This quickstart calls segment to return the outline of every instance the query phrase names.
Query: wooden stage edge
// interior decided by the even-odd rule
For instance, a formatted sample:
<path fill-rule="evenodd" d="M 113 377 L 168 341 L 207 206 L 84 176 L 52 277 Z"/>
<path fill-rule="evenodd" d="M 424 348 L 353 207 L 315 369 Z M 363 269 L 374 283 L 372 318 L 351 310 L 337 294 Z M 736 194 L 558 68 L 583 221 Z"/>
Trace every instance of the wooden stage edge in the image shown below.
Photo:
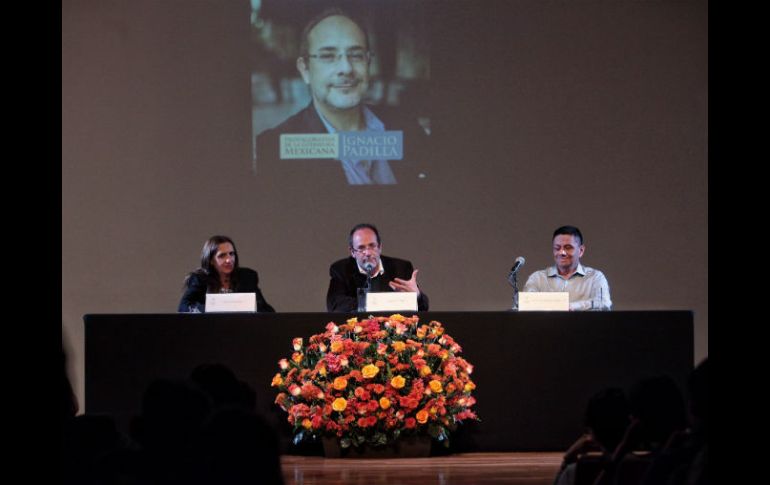
<path fill-rule="evenodd" d="M 281 457 L 285 485 L 354 485 L 385 484 L 412 485 L 490 485 L 494 484 L 537 485 L 551 485 L 560 466 L 563 452 L 513 452 L 509 453 L 463 453 L 446 456 L 426 458 L 378 459 L 327 459 L 322 457 L 285 455 Z"/>

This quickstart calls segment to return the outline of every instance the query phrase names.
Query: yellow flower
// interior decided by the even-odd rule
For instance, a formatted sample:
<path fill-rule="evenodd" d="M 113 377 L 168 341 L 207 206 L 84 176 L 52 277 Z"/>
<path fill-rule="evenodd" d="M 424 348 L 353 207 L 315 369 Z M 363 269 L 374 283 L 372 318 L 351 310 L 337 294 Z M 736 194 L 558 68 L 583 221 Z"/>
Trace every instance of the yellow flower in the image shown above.
<path fill-rule="evenodd" d="M 332 404 L 332 409 L 335 411 L 341 412 L 345 410 L 347 406 L 347 402 L 344 398 L 340 397 L 334 400 Z"/>
<path fill-rule="evenodd" d="M 396 389 L 402 389 L 405 385 L 406 381 L 405 378 L 400 375 L 396 375 L 398 376 L 393 377 L 390 382 L 391 386 Z"/>
<path fill-rule="evenodd" d="M 379 368 L 376 366 L 372 364 L 368 364 L 361 369 L 362 375 L 366 378 L 372 378 L 379 372 Z"/>
<path fill-rule="evenodd" d="M 464 392 L 469 392 L 475 389 L 476 387 L 474 383 L 472 381 L 468 381 L 465 385 L 464 388 Z"/>
<path fill-rule="evenodd" d="M 357 317 L 354 317 L 347 320 L 346 321 L 347 324 L 353 324 L 358 323 L 358 321 Z"/>
<path fill-rule="evenodd" d="M 432 372 L 431 368 L 427 365 L 425 365 L 420 369 L 420 373 L 422 377 L 426 377 L 432 373 Z"/>
<path fill-rule="evenodd" d="M 433 392 L 438 393 L 442 392 L 443 388 L 441 382 L 437 380 L 432 380 L 428 383 L 430 388 Z"/>
<path fill-rule="evenodd" d="M 295 363 L 300 364 L 302 360 L 303 356 L 303 354 L 299 352 L 295 352 L 292 356 L 292 359 Z"/>
<path fill-rule="evenodd" d="M 406 320 L 406 317 L 405 317 L 400 314 L 393 314 L 395 315 L 391 315 L 389 319 L 393 321 L 400 322 L 402 322 Z"/>
<path fill-rule="evenodd" d="M 318 370 L 319 374 L 322 376 L 326 376 L 327 374 L 327 370 L 325 366 L 321 366 Z"/>
<path fill-rule="evenodd" d="M 302 426 L 307 429 L 309 429 L 312 427 L 312 423 L 310 419 L 306 418 L 302 420 Z"/>
<path fill-rule="evenodd" d="M 402 341 L 396 341 L 391 344 L 393 348 L 396 352 L 401 352 L 405 350 L 406 346 L 406 344 Z"/>
<path fill-rule="evenodd" d="M 390 400 L 386 397 L 381 397 L 379 401 L 379 403 L 380 407 L 384 410 L 388 409 L 391 405 L 391 404 Z"/>
<path fill-rule="evenodd" d="M 333 382 L 333 388 L 336 390 L 342 390 L 346 388 L 348 383 L 347 379 L 344 377 L 339 376 L 341 377 L 336 377 Z"/>
<path fill-rule="evenodd" d="M 283 380 L 280 374 L 281 373 L 276 373 L 271 383 L 271 387 L 278 386 L 280 386 L 282 383 L 283 385 Z"/>

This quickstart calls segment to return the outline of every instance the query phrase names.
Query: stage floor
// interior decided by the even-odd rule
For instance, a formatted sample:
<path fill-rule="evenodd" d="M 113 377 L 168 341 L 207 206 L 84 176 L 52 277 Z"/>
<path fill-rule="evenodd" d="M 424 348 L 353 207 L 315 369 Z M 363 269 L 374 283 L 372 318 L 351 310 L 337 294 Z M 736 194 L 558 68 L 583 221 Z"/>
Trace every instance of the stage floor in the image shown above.
<path fill-rule="evenodd" d="M 286 485 L 497 485 L 507 484 L 524 485 L 551 485 L 561 462 L 562 453 L 556 452 L 528 453 L 468 453 L 429 458 L 385 459 L 327 459 L 315 456 L 311 457 L 284 455 L 281 459 Z"/>

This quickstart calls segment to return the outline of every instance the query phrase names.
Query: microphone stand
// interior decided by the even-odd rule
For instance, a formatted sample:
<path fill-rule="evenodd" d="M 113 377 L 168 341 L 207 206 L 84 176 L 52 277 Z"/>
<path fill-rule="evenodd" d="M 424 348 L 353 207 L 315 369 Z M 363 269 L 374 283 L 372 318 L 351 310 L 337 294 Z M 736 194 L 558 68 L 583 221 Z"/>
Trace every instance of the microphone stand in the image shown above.
<path fill-rule="evenodd" d="M 508 276 L 508 280 L 514 290 L 512 300 L 512 306 L 511 310 L 518 311 L 519 307 L 519 291 L 517 285 L 517 277 L 518 271 L 511 271 Z"/>

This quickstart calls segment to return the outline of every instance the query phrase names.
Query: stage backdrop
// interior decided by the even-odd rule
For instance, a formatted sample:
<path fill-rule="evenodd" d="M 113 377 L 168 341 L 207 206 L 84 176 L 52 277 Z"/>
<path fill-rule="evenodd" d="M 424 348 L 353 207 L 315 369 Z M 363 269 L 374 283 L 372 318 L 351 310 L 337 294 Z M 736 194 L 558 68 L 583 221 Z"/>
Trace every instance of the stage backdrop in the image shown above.
<path fill-rule="evenodd" d="M 695 318 L 694 361 L 708 354 L 707 129 L 707 1 L 425 1 L 367 0 L 339 2 L 363 18 L 374 54 L 368 102 L 416 118 L 425 133 L 427 152 L 412 165 L 390 164 L 409 173 L 392 185 L 350 186 L 342 176 L 314 177 L 315 165 L 298 172 L 295 165 L 268 172 L 255 153 L 254 136 L 305 106 L 308 92 L 293 67 L 300 29 L 315 1 L 65 0 L 62 4 L 62 322 L 78 396 L 83 403 L 83 315 L 87 313 L 154 313 L 175 311 L 185 274 L 196 267 L 202 243 L 212 234 L 227 234 L 236 240 L 242 265 L 258 269 L 265 297 L 280 312 L 324 311 L 329 263 L 346 255 L 346 234 L 356 222 L 375 222 L 382 232 L 384 254 L 409 258 L 420 271 L 418 279 L 436 311 L 489 311 L 509 308 L 512 293 L 505 277 L 517 255 L 527 258 L 521 278 L 551 263 L 551 232 L 562 224 L 578 225 L 585 234 L 585 264 L 603 269 L 610 283 L 616 310 L 693 309 Z"/>

